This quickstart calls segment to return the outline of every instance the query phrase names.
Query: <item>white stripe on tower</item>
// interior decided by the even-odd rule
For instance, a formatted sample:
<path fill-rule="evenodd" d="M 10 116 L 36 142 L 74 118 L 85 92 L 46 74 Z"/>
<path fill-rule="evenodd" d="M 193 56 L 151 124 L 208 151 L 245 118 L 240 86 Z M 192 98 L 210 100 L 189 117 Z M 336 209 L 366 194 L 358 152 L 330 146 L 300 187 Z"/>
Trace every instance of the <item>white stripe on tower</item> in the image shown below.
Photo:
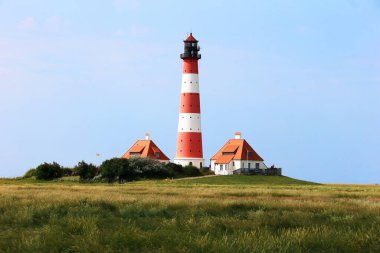
<path fill-rule="evenodd" d="M 179 116 L 178 132 L 201 132 L 201 114 L 199 113 L 180 113 Z"/>
<path fill-rule="evenodd" d="M 199 81 L 198 74 L 185 74 L 185 72 L 182 76 L 182 82 L 181 93 L 199 93 Z"/>

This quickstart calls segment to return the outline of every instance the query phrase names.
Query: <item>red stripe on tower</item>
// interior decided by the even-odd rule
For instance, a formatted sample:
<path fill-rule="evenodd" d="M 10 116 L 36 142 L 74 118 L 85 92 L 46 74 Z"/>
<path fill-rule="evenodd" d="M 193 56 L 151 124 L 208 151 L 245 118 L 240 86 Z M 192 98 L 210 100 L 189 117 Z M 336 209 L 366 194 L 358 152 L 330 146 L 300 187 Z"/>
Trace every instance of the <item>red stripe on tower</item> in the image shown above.
<path fill-rule="evenodd" d="M 184 42 L 184 53 L 180 55 L 183 60 L 183 70 L 181 91 L 180 108 L 177 140 L 175 163 L 180 164 L 184 166 L 191 165 L 201 168 L 204 166 L 202 143 L 201 122 L 200 97 L 199 90 L 198 65 L 198 61 L 202 56 L 198 53 L 200 49 L 198 45 L 198 41 L 191 34 Z"/>

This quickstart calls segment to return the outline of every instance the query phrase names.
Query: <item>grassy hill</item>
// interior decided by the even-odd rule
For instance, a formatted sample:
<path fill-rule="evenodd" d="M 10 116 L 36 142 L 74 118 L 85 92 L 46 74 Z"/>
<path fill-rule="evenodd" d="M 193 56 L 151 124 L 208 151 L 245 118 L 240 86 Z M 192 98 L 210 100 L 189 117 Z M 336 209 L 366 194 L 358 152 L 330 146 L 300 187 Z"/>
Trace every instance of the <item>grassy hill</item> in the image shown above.
<path fill-rule="evenodd" d="M 193 184 L 221 185 L 250 185 L 248 186 L 257 185 L 316 185 L 317 183 L 310 182 L 291 178 L 284 176 L 259 176 L 237 175 L 232 175 L 228 176 L 218 176 L 208 177 L 194 178 L 186 180 L 180 180 Z"/>
<path fill-rule="evenodd" d="M 186 180 L 150 181 L 140 181 L 123 185 L 87 184 L 66 181 L 43 183 L 30 180 L 0 180 L 0 252 L 254 252 L 380 252 L 380 186 L 342 185 L 320 185 L 285 177 L 221 176 Z"/>

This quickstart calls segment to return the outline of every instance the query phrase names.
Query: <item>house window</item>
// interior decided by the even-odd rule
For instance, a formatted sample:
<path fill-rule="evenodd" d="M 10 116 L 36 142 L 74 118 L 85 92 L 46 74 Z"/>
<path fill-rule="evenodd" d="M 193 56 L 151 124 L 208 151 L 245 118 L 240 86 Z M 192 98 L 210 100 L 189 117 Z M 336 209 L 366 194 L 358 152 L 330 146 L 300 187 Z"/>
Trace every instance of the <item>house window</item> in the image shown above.
<path fill-rule="evenodd" d="M 191 162 L 189 162 L 189 165 L 192 166 L 194 164 Z"/>
<path fill-rule="evenodd" d="M 221 163 L 220 168 L 220 170 L 223 170 L 223 165 Z"/>
<path fill-rule="evenodd" d="M 232 166 L 235 166 L 234 160 L 232 163 Z"/>
<path fill-rule="evenodd" d="M 202 162 L 200 162 L 200 168 L 202 168 Z"/>
<path fill-rule="evenodd" d="M 159 152 L 155 152 L 155 158 L 159 158 L 159 154 L 160 156 Z"/>
<path fill-rule="evenodd" d="M 258 169 L 260 168 L 260 164 L 258 163 L 255 164 L 257 170 Z"/>
<path fill-rule="evenodd" d="M 248 168 L 252 167 L 251 166 L 250 167 L 251 163 L 248 163 Z"/>

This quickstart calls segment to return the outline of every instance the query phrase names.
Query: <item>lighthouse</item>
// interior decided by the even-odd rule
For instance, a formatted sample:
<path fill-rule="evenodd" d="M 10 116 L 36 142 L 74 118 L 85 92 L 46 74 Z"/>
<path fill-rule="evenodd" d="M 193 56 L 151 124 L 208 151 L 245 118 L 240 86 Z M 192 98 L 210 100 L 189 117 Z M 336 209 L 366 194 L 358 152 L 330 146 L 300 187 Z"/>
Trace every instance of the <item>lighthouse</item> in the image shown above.
<path fill-rule="evenodd" d="M 201 118 L 199 84 L 198 69 L 198 61 L 202 56 L 198 53 L 200 49 L 198 45 L 198 41 L 193 36 L 191 32 L 190 34 L 184 42 L 184 52 L 179 56 L 183 61 L 183 69 L 181 89 L 180 102 L 179 118 L 176 151 L 176 157 L 174 158 L 174 162 L 183 166 L 192 165 L 199 168 L 203 168 L 204 164 L 202 145 Z"/>

